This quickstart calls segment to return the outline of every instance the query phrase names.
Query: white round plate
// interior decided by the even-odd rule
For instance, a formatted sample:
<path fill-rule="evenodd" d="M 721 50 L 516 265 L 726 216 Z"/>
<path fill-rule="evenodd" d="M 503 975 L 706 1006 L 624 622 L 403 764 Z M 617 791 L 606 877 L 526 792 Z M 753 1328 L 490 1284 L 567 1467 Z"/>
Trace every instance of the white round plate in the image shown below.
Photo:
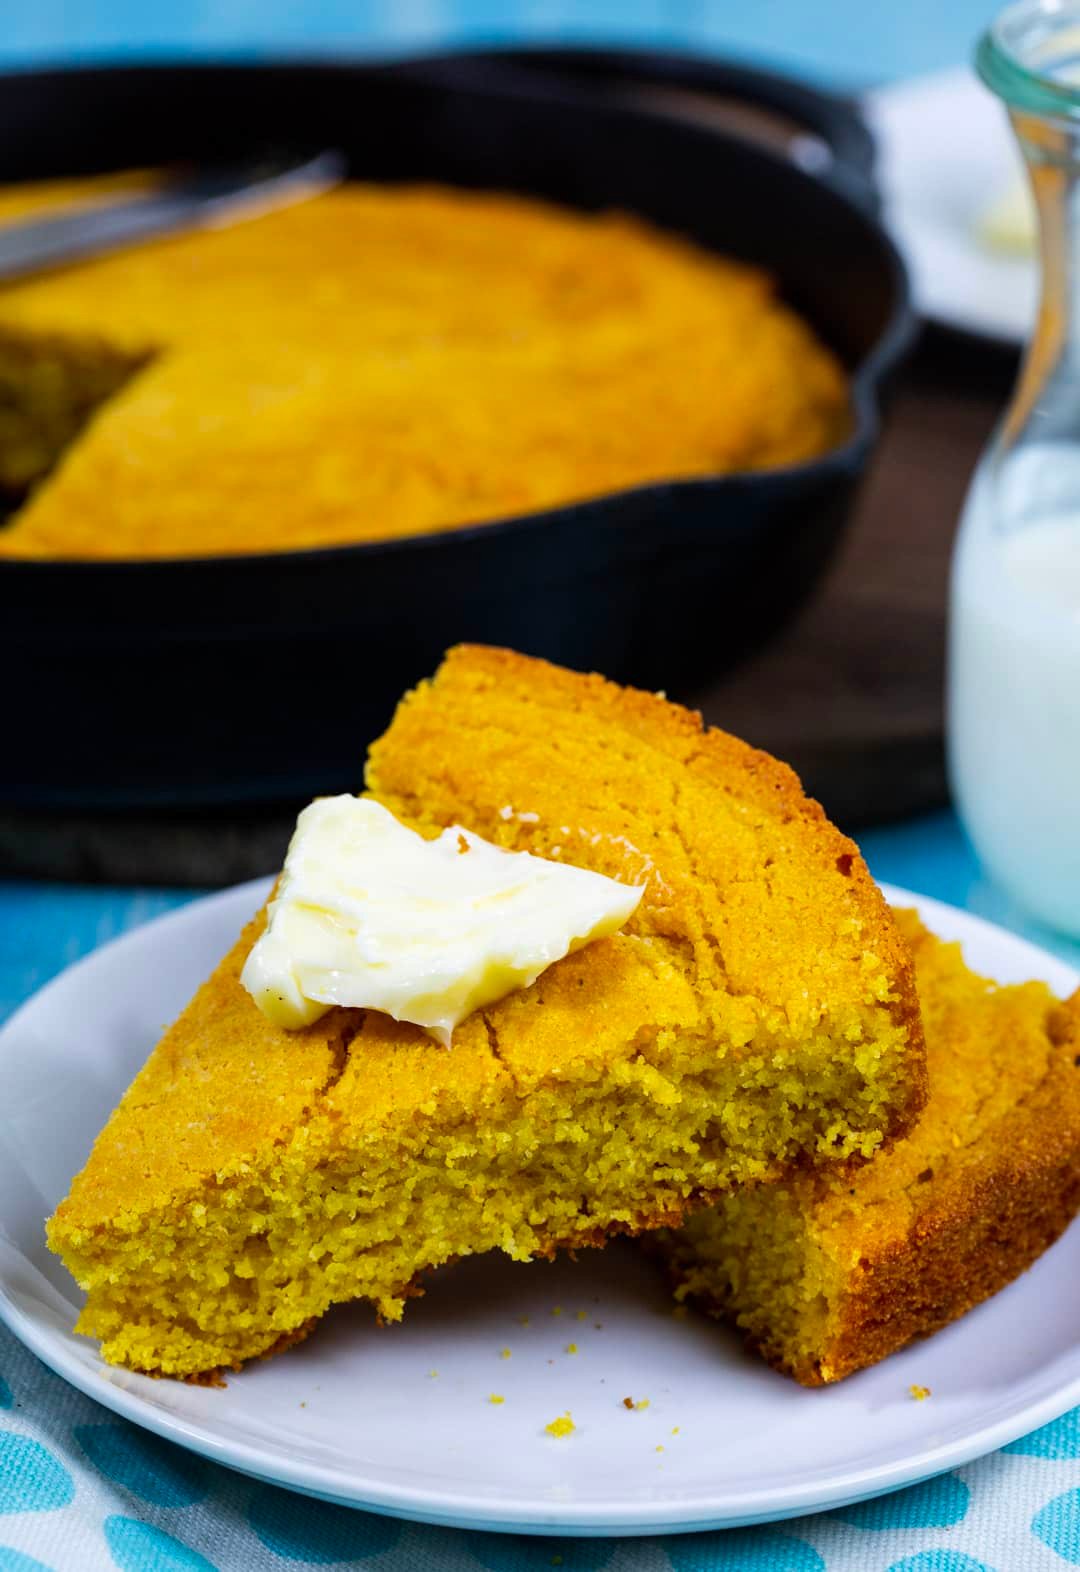
<path fill-rule="evenodd" d="M 882 192 L 885 220 L 911 271 L 915 304 L 924 316 L 953 328 L 1014 344 L 1025 343 L 1035 319 L 1039 271 L 1034 257 L 998 254 L 979 239 L 979 223 L 988 208 L 1011 186 L 1022 164 L 1002 105 L 967 67 L 898 83 L 867 96 L 862 106 L 878 145 L 877 179 Z"/>
<path fill-rule="evenodd" d="M 655 1268 L 627 1242 L 571 1260 L 522 1266 L 498 1257 L 475 1259 L 436 1274 L 400 1326 L 379 1329 L 364 1305 L 335 1312 L 304 1345 L 231 1378 L 225 1390 L 203 1389 L 105 1367 L 92 1343 L 71 1333 L 78 1293 L 43 1241 L 43 1224 L 90 1149 L 93 1138 L 160 1032 L 227 948 L 269 887 L 259 881 L 195 903 L 96 952 L 43 989 L 0 1032 L 0 1318 L 58 1374 L 114 1411 L 199 1453 L 260 1478 L 346 1504 L 452 1526 L 570 1534 L 657 1533 L 747 1524 L 845 1504 L 924 1478 L 1003 1445 L 1080 1403 L 1080 1357 L 1074 1305 L 1080 1265 L 1080 1228 L 1074 1228 L 1023 1279 L 946 1331 L 831 1389 L 805 1391 L 744 1353 L 736 1336 L 703 1317 L 677 1318 Z M 1063 993 L 1078 982 L 1070 967 L 1015 937 L 956 910 L 890 889 L 892 900 L 917 905 L 936 932 L 962 939 L 971 965 L 1004 981 L 1040 975 Z M 545 1425 L 569 1409 L 577 1429 L 564 1439 L 545 1435 Z M 930 1386 L 930 1401 L 911 1400 L 912 1384 Z M 649 1406 L 628 1412 L 626 1396 Z"/>

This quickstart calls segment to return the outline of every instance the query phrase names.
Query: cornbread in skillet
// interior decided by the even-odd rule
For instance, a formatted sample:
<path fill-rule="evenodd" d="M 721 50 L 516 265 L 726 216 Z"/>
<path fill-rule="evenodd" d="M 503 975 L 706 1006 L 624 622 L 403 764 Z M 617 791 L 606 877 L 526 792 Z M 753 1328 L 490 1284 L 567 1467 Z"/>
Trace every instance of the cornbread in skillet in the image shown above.
<path fill-rule="evenodd" d="M 274 1028 L 238 982 L 239 970 L 265 919 L 260 915 L 150 1056 L 49 1225 L 49 1240 L 89 1295 L 78 1329 L 100 1339 L 106 1359 L 151 1371 L 187 1376 L 239 1363 L 297 1335 L 335 1302 L 364 1297 L 394 1320 L 423 1272 L 454 1257 L 499 1248 L 518 1260 L 672 1222 L 738 1184 L 778 1179 L 797 1165 L 868 1156 L 911 1124 L 924 1098 L 924 1055 L 909 955 L 855 848 L 826 819 L 787 768 L 664 700 L 504 651 L 462 646 L 403 703 L 367 761 L 367 789 L 407 825 L 430 835 L 455 822 L 503 847 L 529 850 L 648 888 L 625 929 L 555 963 L 533 983 L 461 1023 L 449 1049 L 377 1012 L 335 1010 L 301 1032 Z"/>
<path fill-rule="evenodd" d="M 1070 1223 L 1080 1204 L 1080 992 L 1059 1006 L 1043 983 L 999 987 L 967 970 L 957 944 L 945 944 L 926 931 L 914 913 L 898 912 L 898 919 L 913 948 L 926 1037 L 930 1098 L 914 1132 L 855 1173 L 807 1174 L 790 1183 L 728 1197 L 714 1210 L 697 1214 L 679 1233 L 658 1238 L 679 1284 L 678 1292 L 735 1321 L 769 1362 L 809 1386 L 835 1381 L 894 1352 L 918 1335 L 932 1333 L 995 1293 L 1030 1266 Z"/>
<path fill-rule="evenodd" d="M 0 538 L 0 555 L 28 558 L 146 558 L 268 551 L 414 535 L 522 514 L 658 479 L 773 467 L 811 458 L 843 438 L 849 426 L 847 384 L 837 360 L 778 296 L 770 277 L 623 215 L 585 216 L 521 198 L 444 189 L 352 185 L 309 202 L 219 230 L 177 237 L 11 285 L 0 293 L 0 486 L 34 491 Z M 22 186 L 0 193 L 0 223 L 57 195 Z"/>

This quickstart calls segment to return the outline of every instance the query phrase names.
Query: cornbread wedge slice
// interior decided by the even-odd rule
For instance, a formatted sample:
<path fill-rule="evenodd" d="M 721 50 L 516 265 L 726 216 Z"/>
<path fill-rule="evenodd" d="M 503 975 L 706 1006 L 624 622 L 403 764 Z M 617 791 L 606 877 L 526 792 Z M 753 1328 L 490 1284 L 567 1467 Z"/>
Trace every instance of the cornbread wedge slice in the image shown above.
<path fill-rule="evenodd" d="M 924 1098 L 924 1056 L 910 957 L 856 850 L 803 795 L 790 770 L 663 700 L 503 651 L 460 647 L 403 704 L 368 760 L 368 789 L 405 823 L 431 835 L 454 821 L 491 840 L 648 886 L 627 928 L 555 963 L 533 984 L 463 1022 L 448 1052 L 421 1032 L 373 1012 L 336 1010 L 299 1033 L 273 1028 L 238 983 L 240 967 L 264 919 L 260 916 L 151 1055 L 50 1224 L 49 1239 L 89 1295 L 78 1329 L 100 1339 L 107 1360 L 180 1376 L 236 1365 L 297 1336 L 335 1302 L 363 1297 L 394 1320 L 423 1272 L 457 1256 L 499 1248 L 518 1260 L 672 1222 L 738 1184 L 777 1179 L 797 1165 L 868 1156 L 911 1124 Z"/>
<path fill-rule="evenodd" d="M 966 969 L 958 945 L 937 941 L 910 911 L 897 916 L 914 949 L 927 1043 L 931 1096 L 915 1131 L 855 1174 L 808 1174 L 791 1183 L 730 1197 L 657 1241 L 678 1282 L 677 1293 L 735 1321 L 769 1362 L 809 1387 L 835 1381 L 944 1326 L 1015 1279 L 1063 1232 L 1080 1207 L 1080 991 L 1059 1006 L 1043 983 L 998 987 Z"/>

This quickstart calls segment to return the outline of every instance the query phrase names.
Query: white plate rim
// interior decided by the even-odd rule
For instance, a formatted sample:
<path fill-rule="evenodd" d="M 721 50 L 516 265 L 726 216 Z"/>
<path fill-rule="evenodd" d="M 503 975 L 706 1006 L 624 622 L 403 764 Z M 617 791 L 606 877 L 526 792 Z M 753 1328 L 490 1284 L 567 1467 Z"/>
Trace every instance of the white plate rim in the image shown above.
<path fill-rule="evenodd" d="M 343 1469 L 309 1464 L 253 1445 L 221 1440 L 210 1427 L 161 1411 L 111 1381 L 108 1366 L 84 1366 L 13 1303 L 0 1279 L 0 1322 L 58 1376 L 118 1415 L 201 1456 L 253 1478 L 329 1502 L 417 1522 L 460 1529 L 565 1536 L 636 1536 L 685 1533 L 755 1525 L 848 1506 L 906 1487 L 971 1462 L 1032 1432 L 1080 1403 L 1080 1339 L 1074 1352 L 1075 1373 L 1055 1390 L 1034 1401 L 1022 1402 L 993 1422 L 939 1444 L 916 1448 L 904 1459 L 839 1472 L 827 1481 L 787 1488 L 776 1486 L 684 1502 L 662 1500 L 543 1504 L 527 1497 L 469 1502 L 458 1489 L 440 1491 L 358 1479 Z M 915 907 L 931 927 L 940 926 L 948 937 L 955 928 L 981 931 L 998 943 L 1004 938 L 1017 956 L 1030 955 L 1032 975 L 1056 975 L 1058 991 L 1080 984 L 1080 975 L 1065 962 L 996 924 L 934 899 L 883 882 L 881 889 L 891 904 Z M 254 909 L 268 892 L 272 881 L 261 878 L 196 900 L 100 947 L 55 977 L 15 1012 L 0 1031 L 0 1054 L 10 1027 L 60 980 L 92 966 L 105 949 L 114 953 L 153 926 L 158 929 L 196 923 L 209 908 L 234 903 Z"/>

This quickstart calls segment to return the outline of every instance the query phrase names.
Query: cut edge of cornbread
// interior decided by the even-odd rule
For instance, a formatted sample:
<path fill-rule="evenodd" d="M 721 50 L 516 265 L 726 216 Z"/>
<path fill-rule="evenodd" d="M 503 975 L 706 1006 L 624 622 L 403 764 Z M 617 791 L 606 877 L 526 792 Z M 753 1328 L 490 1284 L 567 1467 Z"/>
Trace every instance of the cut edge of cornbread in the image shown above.
<path fill-rule="evenodd" d="M 735 1185 L 772 1181 L 801 1163 L 863 1158 L 908 1125 L 923 1095 L 922 1044 L 909 957 L 856 851 L 801 794 L 791 772 L 664 701 L 504 652 L 462 647 L 402 705 L 388 735 L 372 750 L 368 787 L 406 822 L 428 834 L 455 820 L 494 840 L 558 857 L 571 828 L 562 815 L 576 805 L 574 862 L 648 887 L 628 928 L 557 962 L 533 984 L 463 1022 L 448 1053 L 420 1032 L 372 1012 L 336 1010 L 300 1033 L 272 1027 L 237 981 L 259 917 L 148 1059 L 49 1225 L 49 1242 L 89 1294 L 78 1329 L 101 1340 L 108 1361 L 188 1377 L 238 1365 L 296 1338 L 335 1302 L 367 1297 L 385 1319 L 396 1319 L 424 1273 L 461 1255 L 497 1248 L 520 1260 L 678 1221 Z M 831 916 L 775 998 L 760 995 L 773 947 L 784 951 L 806 924 L 788 905 L 809 878 Z M 700 894 L 710 864 L 703 831 L 698 866 L 685 851 L 700 825 L 723 826 L 727 891 Z M 683 817 L 640 850 L 660 798 Z M 764 877 L 753 872 L 763 837 L 775 851 Z M 769 938 L 744 930 L 765 917 L 778 902 Z M 397 788 L 404 779 L 424 805 L 405 803 Z M 810 998 L 811 987 L 837 993 L 834 1001 Z M 529 757 L 529 737 L 547 761 Z"/>
<path fill-rule="evenodd" d="M 0 325 L 0 494 L 17 501 L 58 468 L 97 413 L 153 358 L 153 351 L 126 350 L 98 338 L 50 334 L 23 334 Z"/>
<path fill-rule="evenodd" d="M 966 969 L 958 946 L 935 939 L 910 911 L 897 914 L 913 945 L 926 1014 L 931 1099 L 916 1130 L 856 1172 L 799 1176 L 794 1182 L 725 1198 L 716 1208 L 699 1213 L 675 1233 L 661 1232 L 649 1243 L 665 1261 L 679 1301 L 690 1301 L 736 1326 L 770 1365 L 809 1387 L 835 1382 L 940 1329 L 1007 1286 L 1060 1237 L 1080 1209 L 1080 989 L 1061 1005 L 1041 983 L 1000 988 Z M 978 1085 L 968 1071 L 981 1041 L 991 1056 Z"/>
<path fill-rule="evenodd" d="M 106 333 L 81 331 L 21 331 L 11 322 L 0 324 L 0 500 L 18 502 L 57 465 L 95 414 L 155 353 L 120 344 Z M 141 195 L 160 182 L 160 172 L 134 171 L 0 185 L 0 230 L 58 209 L 71 212 L 105 203 L 113 205 Z"/>

